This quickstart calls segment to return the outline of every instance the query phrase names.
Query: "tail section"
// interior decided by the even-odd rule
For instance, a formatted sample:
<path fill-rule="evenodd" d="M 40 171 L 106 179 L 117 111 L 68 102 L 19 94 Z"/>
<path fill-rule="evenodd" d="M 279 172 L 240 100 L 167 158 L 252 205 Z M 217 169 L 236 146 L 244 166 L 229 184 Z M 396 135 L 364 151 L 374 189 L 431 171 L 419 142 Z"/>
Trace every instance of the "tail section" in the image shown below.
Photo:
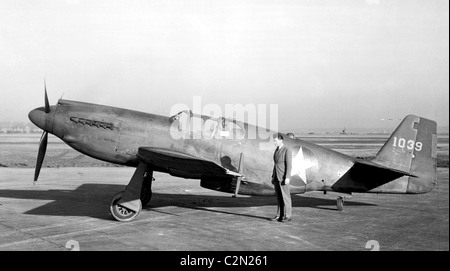
<path fill-rule="evenodd" d="M 371 162 L 395 170 L 409 173 L 408 182 L 407 193 L 425 193 L 431 191 L 436 183 L 437 179 L 436 169 L 437 147 L 437 126 L 436 122 L 428 119 L 412 115 L 408 115 L 401 123 L 375 157 Z"/>

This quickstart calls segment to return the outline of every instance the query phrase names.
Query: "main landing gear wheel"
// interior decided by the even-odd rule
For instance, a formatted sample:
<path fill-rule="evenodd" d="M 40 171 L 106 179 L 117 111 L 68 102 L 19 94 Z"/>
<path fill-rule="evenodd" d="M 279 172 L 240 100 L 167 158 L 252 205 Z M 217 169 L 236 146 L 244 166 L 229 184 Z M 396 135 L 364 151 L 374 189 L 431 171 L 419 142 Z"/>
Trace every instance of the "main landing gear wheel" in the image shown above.
<path fill-rule="evenodd" d="M 344 207 L 344 197 L 338 197 L 337 200 L 337 210 L 339 211 L 343 211 Z"/>
<path fill-rule="evenodd" d="M 113 217 L 117 220 L 123 222 L 130 221 L 134 219 L 140 212 L 142 208 L 142 204 L 139 200 L 139 210 L 136 212 L 130 209 L 126 208 L 118 203 L 122 196 L 124 192 L 125 191 L 120 191 L 122 192 L 117 193 L 113 198 L 110 205 L 110 210 Z"/>

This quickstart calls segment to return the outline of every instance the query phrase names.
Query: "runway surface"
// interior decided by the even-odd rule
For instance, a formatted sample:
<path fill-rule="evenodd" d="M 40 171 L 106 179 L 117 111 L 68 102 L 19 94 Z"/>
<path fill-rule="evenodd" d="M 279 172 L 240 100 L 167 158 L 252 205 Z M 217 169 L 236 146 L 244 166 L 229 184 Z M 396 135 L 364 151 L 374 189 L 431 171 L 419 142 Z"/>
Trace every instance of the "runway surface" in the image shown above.
<path fill-rule="evenodd" d="M 109 213 L 109 205 L 113 195 L 125 188 L 133 173 L 134 168 L 43 168 L 37 186 L 32 186 L 33 168 L 0 168 L 0 250 L 68 250 L 76 248 L 83 250 L 170 250 L 206 251 L 231 250 L 258 251 L 286 250 L 290 251 L 313 250 L 368 250 L 373 247 L 382 250 L 449 250 L 449 168 L 438 168 L 438 187 L 430 193 L 421 195 L 393 195 L 355 194 L 346 201 L 345 211 L 339 212 L 336 208 L 336 195 L 316 192 L 293 196 L 293 222 L 283 223 L 268 221 L 276 212 L 276 197 L 255 197 L 241 196 L 232 199 L 230 195 L 204 189 L 199 186 L 199 181 L 176 178 L 169 175 L 155 173 L 152 201 L 142 211 L 135 221 L 122 223 L 113 220 Z"/>

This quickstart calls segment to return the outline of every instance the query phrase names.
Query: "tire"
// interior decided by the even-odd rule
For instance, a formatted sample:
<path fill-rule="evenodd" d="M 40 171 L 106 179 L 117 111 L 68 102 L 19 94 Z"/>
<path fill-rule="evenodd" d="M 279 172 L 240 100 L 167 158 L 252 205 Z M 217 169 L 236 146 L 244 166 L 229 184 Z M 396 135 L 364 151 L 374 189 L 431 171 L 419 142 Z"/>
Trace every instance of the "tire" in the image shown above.
<path fill-rule="evenodd" d="M 110 207 L 111 214 L 117 221 L 124 222 L 130 221 L 134 219 L 140 212 L 142 208 L 142 204 L 139 200 L 139 210 L 136 212 L 127 208 L 123 207 L 123 206 L 118 204 L 124 192 L 125 191 L 121 191 L 114 196 L 111 202 Z"/>

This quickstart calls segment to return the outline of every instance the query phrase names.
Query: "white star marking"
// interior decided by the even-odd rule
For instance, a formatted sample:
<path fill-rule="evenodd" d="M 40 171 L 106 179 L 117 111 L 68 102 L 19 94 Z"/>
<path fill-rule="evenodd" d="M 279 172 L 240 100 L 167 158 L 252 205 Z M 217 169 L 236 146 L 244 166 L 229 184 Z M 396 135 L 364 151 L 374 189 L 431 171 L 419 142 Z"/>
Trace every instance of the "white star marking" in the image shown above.
<path fill-rule="evenodd" d="M 317 165 L 317 163 L 305 160 L 302 147 L 301 146 L 297 154 L 293 159 L 292 164 L 291 176 L 298 175 L 302 180 L 306 185 L 307 178 L 306 180 L 306 170 L 316 165 Z"/>

